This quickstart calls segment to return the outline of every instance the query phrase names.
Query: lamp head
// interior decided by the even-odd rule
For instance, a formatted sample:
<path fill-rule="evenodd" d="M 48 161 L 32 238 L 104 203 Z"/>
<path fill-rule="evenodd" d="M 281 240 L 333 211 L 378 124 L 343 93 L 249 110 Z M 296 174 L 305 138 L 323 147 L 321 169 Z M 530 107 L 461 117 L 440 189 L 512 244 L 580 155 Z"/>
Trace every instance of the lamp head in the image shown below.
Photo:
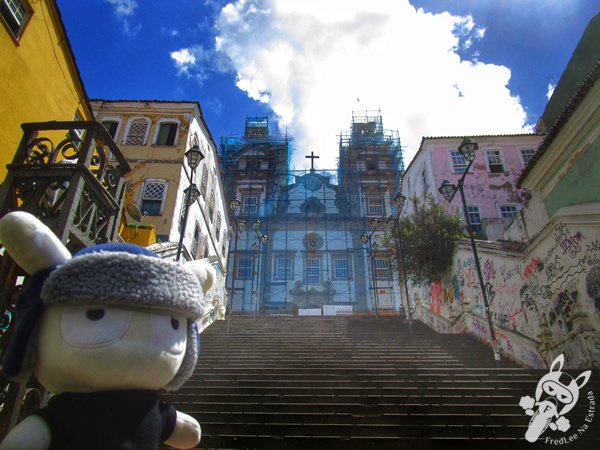
<path fill-rule="evenodd" d="M 194 204 L 200 195 L 200 192 L 195 183 L 192 183 L 189 187 L 184 190 L 184 193 L 187 199 L 188 204 Z"/>
<path fill-rule="evenodd" d="M 449 180 L 444 180 L 442 184 L 439 189 L 439 191 L 444 197 L 449 203 L 453 198 L 455 194 L 456 190 L 456 186 L 448 181 Z"/>
<path fill-rule="evenodd" d="M 380 245 L 376 242 L 373 242 L 372 247 L 373 251 L 376 252 L 378 250 L 379 246 Z"/>
<path fill-rule="evenodd" d="M 246 221 L 243 219 L 239 219 L 237 223 L 237 229 L 241 232 L 245 231 L 246 229 Z"/>
<path fill-rule="evenodd" d="M 194 144 L 185 154 L 185 156 L 190 167 L 195 170 L 204 158 L 204 156 L 198 145 Z"/>
<path fill-rule="evenodd" d="M 468 138 L 464 138 L 462 142 L 458 148 L 459 152 L 464 156 L 466 160 L 470 162 L 475 159 L 475 153 L 478 148 L 478 144 L 472 141 Z"/>
<path fill-rule="evenodd" d="M 259 247 L 257 243 L 253 243 L 252 246 L 251 245 L 253 251 L 256 252 L 258 251 Z"/>
<path fill-rule="evenodd" d="M 399 193 L 395 196 L 394 201 L 399 214 L 401 212 L 404 206 L 406 201 L 406 197 L 400 193 Z"/>
<path fill-rule="evenodd" d="M 398 221 L 395 217 L 391 216 L 387 219 L 387 223 L 388 229 L 393 230 L 393 229 L 396 225 Z"/>
<path fill-rule="evenodd" d="M 370 225 L 372 229 L 376 229 L 379 224 L 380 221 L 379 218 L 378 218 L 375 217 L 370 220 Z"/>
<path fill-rule="evenodd" d="M 266 245 L 269 239 L 269 236 L 267 234 L 263 234 L 260 239 L 262 243 L 262 244 Z"/>
<path fill-rule="evenodd" d="M 256 231 L 258 231 L 260 227 L 260 221 L 261 220 L 257 219 L 252 223 L 252 228 Z"/>
<path fill-rule="evenodd" d="M 241 204 L 241 202 L 236 198 L 233 199 L 229 201 L 229 206 L 231 210 L 232 211 L 234 212 L 238 210 Z"/>
<path fill-rule="evenodd" d="M 363 244 L 366 244 L 369 240 L 369 236 L 365 233 L 364 232 L 360 235 L 360 239 Z"/>

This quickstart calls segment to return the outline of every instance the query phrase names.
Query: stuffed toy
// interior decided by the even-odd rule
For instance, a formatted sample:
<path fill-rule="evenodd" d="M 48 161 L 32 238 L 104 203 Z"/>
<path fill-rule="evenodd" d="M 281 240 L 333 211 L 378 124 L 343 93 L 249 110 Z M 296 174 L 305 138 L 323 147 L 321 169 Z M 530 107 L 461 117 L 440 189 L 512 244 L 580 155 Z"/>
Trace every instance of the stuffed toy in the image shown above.
<path fill-rule="evenodd" d="M 86 248 L 72 256 L 52 231 L 31 214 L 17 211 L 0 218 L 0 240 L 8 253 L 31 277 L 18 299 L 13 335 L 3 359 L 3 370 L 11 378 L 24 382 L 32 372 L 47 390 L 53 394 L 46 406 L 24 419 L 4 439 L 0 449 L 156 449 L 161 443 L 178 448 L 192 448 L 200 442 L 201 428 L 195 419 L 160 401 L 160 390 L 172 391 L 178 389 L 192 373 L 198 356 L 199 339 L 196 322 L 205 313 L 204 294 L 214 281 L 215 271 L 207 261 L 198 261 L 182 264 L 166 261 L 144 248 L 129 244 L 101 244 Z"/>

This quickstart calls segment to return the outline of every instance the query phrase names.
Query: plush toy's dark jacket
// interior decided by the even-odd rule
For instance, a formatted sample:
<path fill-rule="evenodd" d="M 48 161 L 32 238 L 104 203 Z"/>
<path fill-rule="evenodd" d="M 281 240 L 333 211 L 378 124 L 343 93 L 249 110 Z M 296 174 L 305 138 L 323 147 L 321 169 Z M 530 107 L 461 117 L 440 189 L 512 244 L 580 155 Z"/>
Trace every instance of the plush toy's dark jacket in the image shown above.
<path fill-rule="evenodd" d="M 173 406 L 160 402 L 158 393 L 154 391 L 140 390 L 130 390 L 79 394 L 75 393 L 65 393 L 52 397 L 47 406 L 33 413 L 42 418 L 50 427 L 52 439 L 50 449 L 97 450 L 115 449 L 140 450 L 157 449 L 160 444 L 171 436 L 176 423 L 176 411 Z"/>

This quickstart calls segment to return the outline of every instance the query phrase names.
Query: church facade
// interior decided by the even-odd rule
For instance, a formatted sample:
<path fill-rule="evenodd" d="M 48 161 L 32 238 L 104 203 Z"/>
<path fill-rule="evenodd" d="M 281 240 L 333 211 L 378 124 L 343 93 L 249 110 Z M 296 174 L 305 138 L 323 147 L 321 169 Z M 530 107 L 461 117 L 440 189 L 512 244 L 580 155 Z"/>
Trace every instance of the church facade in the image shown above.
<path fill-rule="evenodd" d="M 227 280 L 232 311 L 247 313 L 281 313 L 344 314 L 362 312 L 381 313 L 401 310 L 402 306 L 393 256 L 385 237 L 387 218 L 395 213 L 392 200 L 398 191 L 403 164 L 400 142 L 397 132 L 384 130 L 381 113 L 377 111 L 353 116 L 350 131 L 340 135 L 338 167 L 332 170 L 319 170 L 314 167 L 318 155 L 310 153 L 311 169 L 289 170 L 291 138 L 271 134 L 267 118 L 248 118 L 243 136 L 221 138 L 220 158 L 227 197 L 233 207 L 230 212 L 233 231 L 231 237 Z"/>

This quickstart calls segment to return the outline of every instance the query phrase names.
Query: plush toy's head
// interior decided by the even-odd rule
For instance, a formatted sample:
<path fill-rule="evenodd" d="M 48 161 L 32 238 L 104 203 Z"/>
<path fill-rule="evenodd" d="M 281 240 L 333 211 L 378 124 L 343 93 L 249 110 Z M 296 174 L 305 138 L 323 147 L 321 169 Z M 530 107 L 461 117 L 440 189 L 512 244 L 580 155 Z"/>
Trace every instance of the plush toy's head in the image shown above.
<path fill-rule="evenodd" d="M 204 313 L 204 292 L 212 283 L 212 267 L 204 261 L 195 261 L 184 265 L 164 260 L 146 249 L 128 244 L 103 244 L 86 248 L 56 267 L 39 270 L 32 276 L 17 305 L 15 330 L 3 362 L 3 370 L 13 378 L 32 371 L 50 392 L 88 392 L 130 389 L 157 389 L 176 390 L 191 374 L 198 355 L 198 335 L 195 323 Z M 0 238 L 11 255 L 16 255 L 19 247 L 16 242 L 33 246 L 38 239 L 26 238 L 15 226 L 13 217 L 6 220 L 14 225 L 0 224 Z M 22 213 L 13 213 L 29 223 L 36 218 Z M 32 261 L 21 261 L 17 255 L 15 259 L 26 271 Z M 38 260 L 60 261 L 60 257 L 49 257 L 39 254 Z M 40 229 L 41 222 L 30 229 L 47 234 L 52 232 Z M 35 252 L 28 250 L 30 259 L 35 258 Z"/>

